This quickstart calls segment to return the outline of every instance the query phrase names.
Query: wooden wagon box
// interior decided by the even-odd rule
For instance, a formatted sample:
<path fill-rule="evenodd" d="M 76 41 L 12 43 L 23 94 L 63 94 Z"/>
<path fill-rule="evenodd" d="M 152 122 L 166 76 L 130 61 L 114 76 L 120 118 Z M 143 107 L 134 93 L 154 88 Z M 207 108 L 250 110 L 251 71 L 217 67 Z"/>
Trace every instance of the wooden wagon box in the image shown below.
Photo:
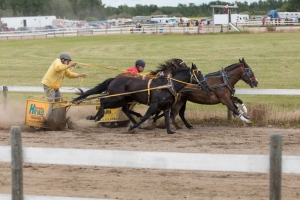
<path fill-rule="evenodd" d="M 55 102 L 53 101 L 49 102 L 46 97 L 38 96 L 30 96 L 27 100 L 25 118 L 25 124 L 32 127 L 37 128 L 41 128 L 60 129 L 65 127 L 66 123 L 66 116 L 67 108 L 69 105 L 67 103 L 67 98 L 65 97 L 59 99 L 59 101 Z"/>

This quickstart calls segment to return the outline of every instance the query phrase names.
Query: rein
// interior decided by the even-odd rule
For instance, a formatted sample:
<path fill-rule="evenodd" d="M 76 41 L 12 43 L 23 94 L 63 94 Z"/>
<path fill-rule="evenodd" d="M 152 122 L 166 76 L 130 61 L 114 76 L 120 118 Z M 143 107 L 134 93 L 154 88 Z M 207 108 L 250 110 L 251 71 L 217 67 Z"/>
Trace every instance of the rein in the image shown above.
<path fill-rule="evenodd" d="M 227 86 L 231 92 L 231 93 L 233 96 L 235 92 L 235 88 L 230 84 L 229 79 L 229 78 L 233 79 L 237 81 L 242 79 L 246 84 L 253 85 L 253 81 L 251 77 L 251 73 L 252 69 L 249 67 L 247 67 L 243 64 L 245 63 L 240 63 L 239 69 L 240 68 L 242 72 L 242 74 L 239 79 L 235 78 L 231 76 L 228 76 L 226 71 L 222 68 L 220 71 L 220 73 L 223 79 L 223 83 L 218 85 L 212 86 L 209 87 L 212 88 L 216 88 L 220 87 Z M 244 80 L 243 78 L 246 74 L 247 75 L 250 81 L 249 83 Z M 255 79 L 255 77 L 252 78 Z"/>
<path fill-rule="evenodd" d="M 167 79 L 168 79 L 168 83 L 166 85 L 160 86 L 155 87 L 151 88 L 150 87 L 151 84 L 153 79 L 148 80 L 147 89 L 140 90 L 129 92 L 122 93 L 109 95 L 105 95 L 97 96 L 89 98 L 86 98 L 86 100 L 90 100 L 98 98 L 100 99 L 126 95 L 131 94 L 143 92 L 147 92 L 148 94 L 148 106 L 150 103 L 150 91 L 152 90 L 169 89 L 170 93 L 175 97 L 175 100 L 173 106 L 174 106 L 178 99 L 180 95 L 180 93 L 177 93 L 174 88 L 172 80 L 173 81 L 174 81 L 188 85 L 196 85 L 194 84 L 190 84 L 190 83 L 178 80 L 171 77 L 171 74 L 169 74 L 168 77 L 164 77 Z M 191 77 L 194 76 L 197 80 L 197 78 L 194 72 L 192 74 L 191 72 Z"/>
<path fill-rule="evenodd" d="M 256 78 L 255 79 L 255 75 L 253 78 L 251 78 L 252 70 L 250 67 L 246 67 L 244 68 L 241 66 L 240 66 L 241 69 L 243 73 L 240 78 L 241 79 L 247 84 L 251 85 L 251 86 L 255 85 L 253 83 Z M 250 81 L 249 83 L 242 79 L 246 74 L 247 76 Z M 240 64 L 243 65 L 241 64 L 245 65 L 242 63 Z"/>

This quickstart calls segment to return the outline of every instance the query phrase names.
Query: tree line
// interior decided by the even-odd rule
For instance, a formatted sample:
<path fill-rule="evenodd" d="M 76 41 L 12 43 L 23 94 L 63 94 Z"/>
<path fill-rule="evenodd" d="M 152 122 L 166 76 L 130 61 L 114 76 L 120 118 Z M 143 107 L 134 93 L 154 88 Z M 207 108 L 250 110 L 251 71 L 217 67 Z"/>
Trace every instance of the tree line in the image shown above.
<path fill-rule="evenodd" d="M 106 6 L 101 0 L 0 0 L 0 17 L 32 16 L 39 16 L 54 15 L 58 18 L 63 18 L 77 20 L 101 20 L 117 18 L 131 18 L 135 16 L 159 15 L 164 14 L 171 17 L 175 16 L 180 17 L 180 16 L 193 17 L 208 17 L 212 15 L 211 5 L 220 5 L 233 4 L 223 1 L 213 1 L 209 3 L 204 3 L 197 5 L 193 3 L 185 4 L 179 4 L 175 7 L 166 6 L 160 7 L 156 5 L 146 5 L 136 4 L 135 7 L 130 7 L 125 4 L 117 7 Z M 300 0 L 266 0 L 264 1 L 260 0 L 249 4 L 246 1 L 242 2 L 237 1 L 238 7 L 237 12 L 252 15 L 266 15 L 269 10 L 277 9 L 278 11 L 285 12 L 300 12 Z M 215 9 L 215 13 L 221 13 L 225 10 L 220 8 L 221 9 Z"/>

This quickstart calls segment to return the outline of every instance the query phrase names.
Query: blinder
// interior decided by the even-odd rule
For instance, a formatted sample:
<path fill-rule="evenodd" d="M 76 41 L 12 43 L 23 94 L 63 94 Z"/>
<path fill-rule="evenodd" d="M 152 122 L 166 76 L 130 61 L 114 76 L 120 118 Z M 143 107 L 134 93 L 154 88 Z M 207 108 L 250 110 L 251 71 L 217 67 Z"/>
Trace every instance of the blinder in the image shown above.
<path fill-rule="evenodd" d="M 244 80 L 245 83 L 251 85 L 249 86 L 254 87 L 254 82 L 256 79 L 253 73 L 251 68 L 250 67 L 246 67 L 243 63 L 244 67 L 245 68 L 241 67 L 243 72 L 243 74 L 242 74 L 240 79 Z M 245 76 L 246 74 L 249 80 L 249 82 L 248 82 L 242 78 Z"/>

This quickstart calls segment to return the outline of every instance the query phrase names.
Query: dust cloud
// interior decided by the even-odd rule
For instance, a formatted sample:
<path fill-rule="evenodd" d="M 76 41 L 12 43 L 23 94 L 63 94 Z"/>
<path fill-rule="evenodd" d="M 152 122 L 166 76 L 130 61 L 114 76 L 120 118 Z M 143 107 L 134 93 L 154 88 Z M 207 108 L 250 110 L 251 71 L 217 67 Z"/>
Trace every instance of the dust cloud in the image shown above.
<path fill-rule="evenodd" d="M 1 105 L 0 120 L 0 129 L 10 129 L 11 126 L 21 126 L 25 125 L 25 111 L 26 107 L 25 103 L 10 101 L 5 105 Z"/>

